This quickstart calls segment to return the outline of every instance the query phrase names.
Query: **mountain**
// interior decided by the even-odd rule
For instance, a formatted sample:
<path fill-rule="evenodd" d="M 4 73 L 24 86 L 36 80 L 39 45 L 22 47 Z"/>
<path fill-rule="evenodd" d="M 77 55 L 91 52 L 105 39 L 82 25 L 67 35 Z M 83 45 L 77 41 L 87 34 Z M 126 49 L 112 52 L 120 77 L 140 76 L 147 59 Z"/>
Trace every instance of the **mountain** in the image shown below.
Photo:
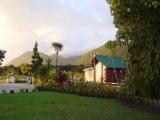
<path fill-rule="evenodd" d="M 33 52 L 27 51 L 29 52 L 26 52 L 19 56 L 15 58 L 6 64 L 7 65 L 11 65 L 18 66 L 25 63 L 30 64 L 31 64 Z M 43 62 L 46 63 L 46 61 L 51 57 L 45 54 L 40 52 L 41 53 L 39 53 L 42 58 L 43 58 Z"/>
<path fill-rule="evenodd" d="M 92 57 L 93 59 L 94 54 L 98 54 L 103 55 L 111 56 L 112 54 L 111 50 L 104 45 L 100 46 L 100 47 L 95 49 L 88 52 L 79 59 L 74 62 L 75 65 L 84 65 L 89 66 L 91 63 Z M 124 47 L 117 47 L 115 50 L 114 56 L 115 55 L 116 56 L 120 56 L 124 57 L 126 53 L 124 52 L 126 51 Z"/>
<path fill-rule="evenodd" d="M 111 50 L 108 48 L 106 48 L 105 44 L 103 45 L 98 48 L 92 50 L 83 55 L 79 56 L 75 56 L 67 57 L 68 58 L 60 56 L 59 56 L 58 60 L 58 64 L 61 65 L 82 65 L 89 66 L 91 63 L 91 61 L 95 52 L 95 54 L 106 55 L 111 56 L 112 54 Z M 32 60 L 32 58 L 33 52 L 29 51 L 30 52 L 25 52 L 25 53 L 12 60 L 5 65 L 11 65 L 18 66 L 22 64 L 26 63 L 30 64 Z M 54 65 L 55 65 L 56 57 L 56 55 L 52 55 L 50 56 L 45 54 L 41 52 L 40 51 L 40 55 L 43 59 L 43 64 L 46 64 L 48 59 L 51 59 L 51 63 Z M 119 46 L 114 49 L 114 51 L 115 51 L 113 55 L 116 56 L 120 56 L 125 57 L 126 53 L 126 49 L 125 47 L 121 47 L 118 45 Z"/>
<path fill-rule="evenodd" d="M 100 47 L 95 49 L 88 52 L 79 59 L 74 62 L 75 65 L 80 65 L 81 64 L 86 65 L 90 65 L 92 59 L 95 53 L 97 54 L 106 55 L 111 55 L 111 52 L 105 48 L 104 44 L 103 46 Z"/>
<path fill-rule="evenodd" d="M 61 65 L 71 65 L 72 64 L 82 56 L 77 56 L 65 57 L 59 56 L 58 59 L 58 64 Z M 53 65 L 57 64 L 56 63 L 56 55 L 51 55 L 50 57 Z"/>
<path fill-rule="evenodd" d="M 33 52 L 29 51 L 27 52 L 26 52 L 19 56 L 15 58 L 6 64 L 5 64 L 6 66 L 11 65 L 18 66 L 25 63 L 31 64 Z M 61 65 L 66 65 L 74 63 L 74 61 L 75 61 L 81 57 L 79 56 L 74 56 L 66 58 L 64 57 L 59 56 L 58 64 Z M 56 57 L 56 55 L 52 55 L 50 56 L 45 54 L 41 52 L 39 53 L 40 55 L 43 59 L 43 64 L 46 64 L 48 59 L 51 59 L 51 63 L 54 65 L 55 65 Z"/>

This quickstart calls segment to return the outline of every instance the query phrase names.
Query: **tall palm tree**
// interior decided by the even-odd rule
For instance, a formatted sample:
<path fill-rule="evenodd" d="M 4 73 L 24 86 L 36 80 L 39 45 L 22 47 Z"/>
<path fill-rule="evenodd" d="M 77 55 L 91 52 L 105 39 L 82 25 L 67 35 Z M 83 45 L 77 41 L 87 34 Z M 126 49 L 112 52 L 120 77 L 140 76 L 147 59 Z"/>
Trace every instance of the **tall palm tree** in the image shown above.
<path fill-rule="evenodd" d="M 60 50 L 61 52 L 63 48 L 63 44 L 57 42 L 53 42 L 52 45 L 53 49 L 54 48 L 56 52 L 56 80 L 57 78 L 57 71 L 58 67 L 57 69 L 58 63 L 58 57 Z"/>

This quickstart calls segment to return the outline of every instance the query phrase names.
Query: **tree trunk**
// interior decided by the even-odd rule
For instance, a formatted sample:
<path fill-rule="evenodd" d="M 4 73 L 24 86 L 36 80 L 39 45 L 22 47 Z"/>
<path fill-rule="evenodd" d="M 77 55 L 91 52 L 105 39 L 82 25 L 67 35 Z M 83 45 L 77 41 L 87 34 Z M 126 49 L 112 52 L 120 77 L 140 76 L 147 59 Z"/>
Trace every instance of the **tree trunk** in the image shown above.
<path fill-rule="evenodd" d="M 119 81 L 117 75 L 116 68 L 114 66 L 113 71 L 114 69 L 114 75 L 118 84 L 119 84 Z M 112 62 L 114 65 L 115 66 L 113 59 L 112 58 Z"/>
<path fill-rule="evenodd" d="M 56 81 L 58 78 L 58 51 L 56 51 Z"/>
<path fill-rule="evenodd" d="M 94 72 L 94 79 L 93 77 L 95 83 L 96 81 L 96 55 L 94 54 L 93 64 Z"/>

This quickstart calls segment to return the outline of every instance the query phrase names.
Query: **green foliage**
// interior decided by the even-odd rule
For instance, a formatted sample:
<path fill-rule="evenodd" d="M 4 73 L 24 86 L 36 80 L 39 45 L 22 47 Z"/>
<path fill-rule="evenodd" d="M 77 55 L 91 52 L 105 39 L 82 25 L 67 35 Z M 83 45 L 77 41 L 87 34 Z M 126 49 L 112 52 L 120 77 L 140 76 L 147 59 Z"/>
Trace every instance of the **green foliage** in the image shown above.
<path fill-rule="evenodd" d="M 26 64 L 23 64 L 19 66 L 20 70 L 23 76 L 24 75 L 29 75 L 27 74 L 31 73 L 31 69 L 32 69 L 30 65 Z"/>
<path fill-rule="evenodd" d="M 108 91 L 106 91 L 103 87 L 103 85 L 95 83 L 88 83 L 84 82 L 74 83 L 75 82 L 71 83 L 70 82 L 71 86 L 70 84 L 68 88 L 69 92 L 70 90 L 74 90 L 72 91 L 81 95 L 93 96 L 98 97 L 109 97 L 110 95 L 109 96 Z"/>
<path fill-rule="evenodd" d="M 160 12 L 160 1 L 158 0 L 140 0 L 136 1 L 132 0 L 107 0 L 110 5 L 111 11 L 111 13 L 114 17 L 114 23 L 117 28 L 118 28 L 117 35 L 117 39 L 122 43 L 126 45 L 128 50 L 127 56 L 128 62 L 128 77 L 127 84 L 129 89 L 133 94 L 137 93 L 137 95 L 143 95 L 156 98 L 160 98 L 160 92 L 159 94 L 160 88 L 160 63 L 159 65 L 160 59 L 160 33 L 159 35 L 160 28 L 159 23 L 160 25 L 160 18 L 159 20 Z"/>
<path fill-rule="evenodd" d="M 52 45 L 54 47 L 55 51 L 61 51 L 63 47 L 63 45 L 62 44 L 57 42 L 53 42 Z"/>
<path fill-rule="evenodd" d="M 84 81 L 84 73 L 82 72 L 74 71 L 70 71 L 68 72 L 67 73 L 67 74 L 70 80 L 75 80 Z"/>
<path fill-rule="evenodd" d="M 115 51 L 118 46 L 118 42 L 117 41 L 113 41 L 109 40 L 105 45 L 105 47 L 111 50 L 112 54 L 115 54 Z"/>
<path fill-rule="evenodd" d="M 3 67 L 0 67 L 0 75 L 2 75 L 4 71 Z"/>
<path fill-rule="evenodd" d="M 38 81 L 38 75 L 39 69 L 42 69 L 40 67 L 42 66 L 43 60 L 40 56 L 38 50 L 38 43 L 36 42 L 34 47 L 33 50 L 32 63 L 32 72 L 35 79 L 34 81 L 36 81 L 34 82 Z"/>
<path fill-rule="evenodd" d="M 84 80 L 84 73 L 76 72 L 74 74 L 74 78 L 82 81 Z"/>
<path fill-rule="evenodd" d="M 13 65 L 1 67 L 0 70 L 0 75 L 4 76 L 13 75 L 13 74 L 17 76 L 22 75 L 29 75 L 27 74 L 31 73 L 31 66 L 27 64 L 23 64 L 17 67 L 13 66 Z"/>
<path fill-rule="evenodd" d="M 14 73 L 14 66 L 12 65 L 8 66 L 5 66 L 4 69 L 4 75 L 10 75 Z"/>
<path fill-rule="evenodd" d="M 49 70 L 46 65 L 41 65 L 38 69 L 37 71 L 38 77 L 41 81 L 42 82 L 42 86 L 43 84 L 48 82 L 48 78 Z"/>
<path fill-rule="evenodd" d="M 47 62 L 47 68 L 50 69 L 52 65 L 50 64 L 52 63 L 51 59 L 48 59 Z"/>
<path fill-rule="evenodd" d="M 106 42 L 108 43 L 105 44 L 106 50 L 107 48 L 110 52 L 110 55 L 107 56 L 120 56 L 126 58 L 126 53 L 127 49 L 126 51 L 126 45 L 125 44 L 121 44 L 118 40 L 112 40 L 114 41 L 110 40 Z"/>
<path fill-rule="evenodd" d="M 82 65 L 64 65 L 60 66 L 61 70 L 64 70 L 68 72 L 69 71 L 79 72 L 83 72 L 84 66 Z"/>
<path fill-rule="evenodd" d="M 43 61 L 43 60 L 40 56 L 38 50 L 38 43 L 36 42 L 34 47 L 33 50 L 32 63 L 32 68 L 33 72 L 37 70 L 38 67 L 42 65 Z"/>
<path fill-rule="evenodd" d="M 49 86 L 53 86 L 54 83 L 56 79 L 56 72 L 55 68 L 51 68 L 49 71 L 48 76 L 48 84 Z"/>
<path fill-rule="evenodd" d="M 48 65 L 42 65 L 40 66 L 39 66 L 36 72 L 36 76 L 34 76 L 34 82 L 36 83 L 33 83 L 37 86 L 44 85 L 53 86 L 56 76 L 55 68 L 51 68 L 51 66 L 49 69 Z"/>
<path fill-rule="evenodd" d="M 84 55 L 79 59 L 74 62 L 75 65 L 79 65 L 90 66 L 91 62 L 93 58 L 94 53 L 98 55 L 99 53 L 99 55 L 103 55 L 112 56 L 112 55 L 116 56 L 120 56 L 125 57 L 126 55 L 126 47 L 123 45 L 120 46 L 118 41 L 108 41 L 107 43 L 96 49 L 90 51 Z M 110 46 L 114 46 L 115 49 L 111 49 L 109 48 L 113 48 L 109 46 L 112 45 Z"/>
<path fill-rule="evenodd" d="M 106 98 L 115 96 L 117 92 L 116 93 L 117 88 L 116 86 L 108 85 L 110 84 L 105 84 L 90 82 L 78 82 L 74 81 L 76 82 L 67 82 L 64 87 L 62 87 L 58 86 L 55 82 L 53 90 L 57 91 L 62 92 L 72 93 L 86 96 L 90 96 L 99 97 Z M 43 90 L 43 86 L 42 89 L 40 86 L 39 90 Z M 45 88 L 44 89 L 45 91 Z"/>
<path fill-rule="evenodd" d="M 94 53 L 104 55 L 111 55 L 111 51 L 105 47 L 105 45 L 102 46 L 96 49 L 90 51 L 83 56 L 79 59 L 77 61 L 76 60 L 74 64 L 76 65 L 80 65 L 89 66 L 91 63 Z"/>
<path fill-rule="evenodd" d="M 2 64 L 3 60 L 5 57 L 5 55 L 6 51 L 2 50 L 0 50 L 0 66 Z"/>

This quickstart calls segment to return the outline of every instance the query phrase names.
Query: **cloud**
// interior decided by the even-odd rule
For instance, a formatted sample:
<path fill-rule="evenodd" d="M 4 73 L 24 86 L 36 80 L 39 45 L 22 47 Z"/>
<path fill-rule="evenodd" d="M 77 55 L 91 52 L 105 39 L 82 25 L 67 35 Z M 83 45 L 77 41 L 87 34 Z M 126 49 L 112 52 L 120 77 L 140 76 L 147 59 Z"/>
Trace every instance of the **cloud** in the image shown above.
<path fill-rule="evenodd" d="M 46 27 L 41 27 L 41 28 L 36 30 L 36 34 L 39 36 L 43 36 L 49 34 L 51 31 L 52 33 L 52 28 Z"/>
<path fill-rule="evenodd" d="M 64 48 L 60 55 L 68 56 L 81 54 L 91 49 L 98 47 L 104 43 L 108 40 L 115 38 L 115 32 L 116 30 L 113 24 L 113 19 L 111 15 L 110 16 L 109 6 L 107 5 L 105 0 L 33 0 L 0 0 L 0 48 L 7 50 L 7 61 L 21 54 L 26 51 L 32 51 L 35 41 L 38 41 L 39 45 L 39 51 L 47 53 L 52 54 L 53 50 L 51 44 L 53 42 L 60 42 L 64 44 Z"/>

